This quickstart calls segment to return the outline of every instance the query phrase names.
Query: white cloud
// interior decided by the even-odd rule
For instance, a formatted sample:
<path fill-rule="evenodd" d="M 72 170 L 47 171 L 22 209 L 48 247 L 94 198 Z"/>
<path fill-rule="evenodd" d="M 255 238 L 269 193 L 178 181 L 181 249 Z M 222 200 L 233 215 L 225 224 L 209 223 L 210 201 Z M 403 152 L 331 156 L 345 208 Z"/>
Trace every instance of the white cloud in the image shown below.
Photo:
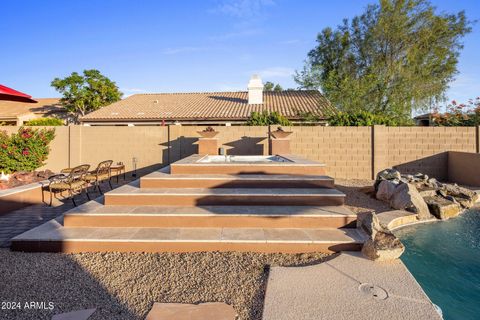
<path fill-rule="evenodd" d="M 263 78 L 269 79 L 272 78 L 286 78 L 291 77 L 293 76 L 295 71 L 293 68 L 285 67 L 272 67 L 261 70 L 258 70 L 250 72 L 250 74 L 258 74 Z"/>
<path fill-rule="evenodd" d="M 258 16 L 262 14 L 265 7 L 270 6 L 274 4 L 274 0 L 228 0 L 224 1 L 220 1 L 219 5 L 210 11 L 217 13 L 221 13 L 238 18 L 242 19 L 246 19 Z"/>
<path fill-rule="evenodd" d="M 216 35 L 209 37 L 211 41 L 212 40 L 217 40 L 215 41 L 222 40 L 227 40 L 235 38 L 247 37 L 252 36 L 258 35 L 263 33 L 263 31 L 259 29 L 246 29 L 244 30 L 239 31 L 235 32 L 232 32 Z"/>
<path fill-rule="evenodd" d="M 165 55 L 171 55 L 185 53 L 196 52 L 209 50 L 210 48 L 205 47 L 187 46 L 183 46 L 185 47 L 167 48 L 160 52 Z"/>
<path fill-rule="evenodd" d="M 292 39 L 290 40 L 280 41 L 279 44 L 284 45 L 290 45 L 297 44 L 301 42 L 299 39 Z"/>

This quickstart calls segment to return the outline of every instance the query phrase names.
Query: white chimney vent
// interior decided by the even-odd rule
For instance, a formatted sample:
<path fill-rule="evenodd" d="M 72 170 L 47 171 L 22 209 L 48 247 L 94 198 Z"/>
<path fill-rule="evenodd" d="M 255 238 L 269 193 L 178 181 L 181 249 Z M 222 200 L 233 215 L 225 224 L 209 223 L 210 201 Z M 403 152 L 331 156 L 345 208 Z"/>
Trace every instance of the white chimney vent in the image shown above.
<path fill-rule="evenodd" d="M 258 75 L 254 74 L 251 78 L 248 84 L 248 104 L 263 104 L 263 90 L 264 86 L 261 79 Z"/>

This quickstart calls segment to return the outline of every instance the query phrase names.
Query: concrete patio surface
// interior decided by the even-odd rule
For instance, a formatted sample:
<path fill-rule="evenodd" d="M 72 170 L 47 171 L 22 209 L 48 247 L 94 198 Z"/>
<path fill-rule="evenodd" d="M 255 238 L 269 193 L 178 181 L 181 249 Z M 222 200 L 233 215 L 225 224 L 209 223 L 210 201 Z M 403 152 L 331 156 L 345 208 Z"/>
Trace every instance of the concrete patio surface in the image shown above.
<path fill-rule="evenodd" d="M 271 269 L 268 281 L 263 314 L 263 320 L 303 320 L 354 319 L 359 320 L 386 319 L 391 320 L 442 319 L 429 299 L 411 274 L 400 260 L 389 262 L 374 262 L 363 258 L 361 254 L 356 252 L 344 252 L 338 256 L 321 264 L 302 267 L 275 267 Z"/>

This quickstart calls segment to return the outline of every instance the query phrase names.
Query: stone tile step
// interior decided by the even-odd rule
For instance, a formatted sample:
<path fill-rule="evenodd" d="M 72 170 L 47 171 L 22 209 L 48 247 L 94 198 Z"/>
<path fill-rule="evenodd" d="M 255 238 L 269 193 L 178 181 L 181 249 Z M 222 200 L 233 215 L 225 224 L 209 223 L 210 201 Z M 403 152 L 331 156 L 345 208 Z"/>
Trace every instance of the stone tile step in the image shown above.
<path fill-rule="evenodd" d="M 120 187 L 105 194 L 105 205 L 143 205 L 188 206 L 215 205 L 320 205 L 336 206 L 344 204 L 345 194 L 335 189 L 321 188 L 287 188 L 279 189 L 237 188 L 219 188 L 215 189 L 193 188 L 170 188 L 166 189 L 144 188 L 139 188 L 138 182 Z"/>
<path fill-rule="evenodd" d="M 55 219 L 22 234 L 12 239 L 11 249 L 15 251 L 42 252 L 109 252 L 113 251 L 124 252 L 186 252 L 209 251 L 238 251 L 299 253 L 304 252 L 336 252 L 346 250 L 360 250 L 367 236 L 361 231 L 356 229 L 310 228 L 287 228 L 281 229 L 259 228 L 70 228 L 61 226 L 61 219 Z"/>
<path fill-rule="evenodd" d="M 93 201 L 68 211 L 64 216 L 64 226 L 69 227 L 199 227 L 239 227 L 243 228 L 254 227 L 279 228 L 337 228 L 353 226 L 357 215 L 342 206 L 202 206 L 196 207 L 162 206 L 105 206 L 98 202 Z"/>
<path fill-rule="evenodd" d="M 154 172 L 145 176 L 140 179 L 140 187 L 143 188 L 320 188 L 334 188 L 334 179 L 328 176 L 322 175 L 281 175 L 249 174 L 234 175 L 220 174 L 205 174 L 201 175 L 195 174 L 179 174 L 173 175 L 163 170 Z"/>

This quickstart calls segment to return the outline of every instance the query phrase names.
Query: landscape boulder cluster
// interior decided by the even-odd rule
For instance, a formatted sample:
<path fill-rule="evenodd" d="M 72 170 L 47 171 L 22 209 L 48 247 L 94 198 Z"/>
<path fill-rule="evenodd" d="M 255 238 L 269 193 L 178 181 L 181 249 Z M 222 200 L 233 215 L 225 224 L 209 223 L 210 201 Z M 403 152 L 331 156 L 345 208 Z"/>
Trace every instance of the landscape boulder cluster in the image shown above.
<path fill-rule="evenodd" d="M 458 215 L 465 209 L 471 208 L 475 203 L 479 197 L 477 193 L 469 189 L 454 184 L 438 182 L 435 178 L 431 178 L 424 174 L 419 173 L 414 175 L 403 175 L 398 171 L 394 169 L 388 169 L 378 172 L 374 186 L 376 198 L 389 203 L 392 208 L 412 212 L 417 214 L 419 220 L 425 220 L 434 218 L 445 220 Z"/>
<path fill-rule="evenodd" d="M 465 209 L 471 208 L 478 199 L 479 195 L 473 191 L 455 184 L 443 183 L 429 177 L 425 174 L 405 175 L 394 169 L 387 169 L 378 173 L 374 185 L 374 194 L 377 199 L 388 203 L 393 209 L 408 211 L 416 214 L 419 220 L 439 219 L 444 220 L 457 216 Z M 369 238 L 363 245 L 362 252 L 367 258 L 377 261 L 387 261 L 399 258 L 405 249 L 400 240 L 389 230 L 380 224 L 377 215 L 373 212 L 359 214 L 357 218 L 357 226 L 368 234 Z"/>

